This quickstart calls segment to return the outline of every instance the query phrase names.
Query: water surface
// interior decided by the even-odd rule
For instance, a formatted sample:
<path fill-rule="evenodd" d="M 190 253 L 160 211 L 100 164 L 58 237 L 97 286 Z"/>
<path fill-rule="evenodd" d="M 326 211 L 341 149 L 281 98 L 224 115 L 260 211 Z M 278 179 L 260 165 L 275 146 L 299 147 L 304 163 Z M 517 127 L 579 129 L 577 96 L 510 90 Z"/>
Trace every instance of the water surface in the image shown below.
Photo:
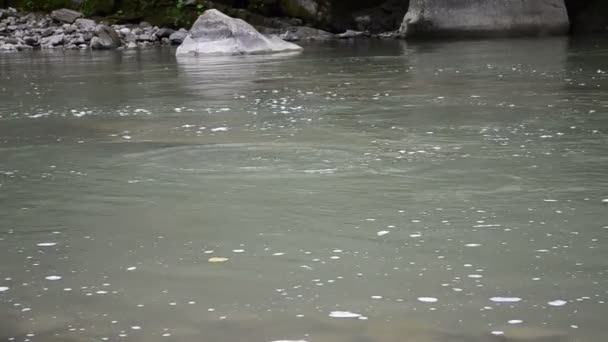
<path fill-rule="evenodd" d="M 0 54 L 0 341 L 297 341 L 324 342 L 605 341 L 608 292 L 608 76 L 608 40 L 545 39 L 410 43 L 398 41 L 341 42 L 306 46 L 304 54 L 177 60 L 170 49 L 121 52 L 45 52 Z"/>

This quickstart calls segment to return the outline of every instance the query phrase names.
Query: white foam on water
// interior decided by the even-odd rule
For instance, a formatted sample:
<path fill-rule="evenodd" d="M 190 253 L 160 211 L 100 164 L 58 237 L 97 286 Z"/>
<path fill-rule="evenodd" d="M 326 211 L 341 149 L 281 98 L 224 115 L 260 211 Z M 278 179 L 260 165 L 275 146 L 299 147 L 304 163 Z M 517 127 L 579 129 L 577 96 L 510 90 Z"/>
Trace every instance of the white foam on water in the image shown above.
<path fill-rule="evenodd" d="M 133 271 L 137 269 L 137 267 L 133 266 L 129 267 L 125 270 L 129 271 Z"/>
<path fill-rule="evenodd" d="M 373 299 L 381 299 L 384 297 L 377 295 L 375 295 L 370 297 Z"/>
<path fill-rule="evenodd" d="M 606 199 L 602 199 L 602 203 L 608 203 L 608 198 L 604 198 Z"/>
<path fill-rule="evenodd" d="M 336 318 L 358 318 L 362 316 L 361 314 L 345 311 L 334 311 L 329 314 L 329 317 Z"/>
<path fill-rule="evenodd" d="M 234 249 L 236 250 L 232 250 L 232 252 L 237 253 L 243 253 L 246 251 L 242 249 Z"/>
<path fill-rule="evenodd" d="M 228 131 L 228 128 L 226 127 L 218 127 L 216 128 L 212 128 L 211 131 L 214 132 L 224 132 Z"/>
<path fill-rule="evenodd" d="M 548 305 L 553 306 L 563 306 L 567 304 L 567 301 L 563 300 L 556 300 L 548 302 Z"/>
<path fill-rule="evenodd" d="M 481 246 L 481 244 L 475 243 L 471 243 L 464 245 L 467 247 L 477 247 Z"/>
<path fill-rule="evenodd" d="M 57 245 L 57 243 L 53 242 L 46 242 L 42 243 L 38 243 L 37 246 L 44 247 L 49 247 Z"/>
<path fill-rule="evenodd" d="M 514 320 L 509 320 L 508 323 L 513 325 L 518 324 L 524 323 L 523 322 L 523 320 L 513 319 Z"/>
<path fill-rule="evenodd" d="M 420 297 L 419 296 L 418 301 L 428 303 L 433 303 L 438 302 L 438 299 L 433 297 Z"/>
<path fill-rule="evenodd" d="M 132 326 L 131 329 L 134 330 L 141 330 L 141 327 L 139 326 Z"/>
<path fill-rule="evenodd" d="M 9 290 L 9 287 L 7 287 L 1 286 L 0 288 L 0 292 L 4 292 Z"/>
<path fill-rule="evenodd" d="M 269 341 L 272 342 L 308 342 L 305 340 L 276 340 L 274 341 Z"/>
<path fill-rule="evenodd" d="M 518 297 L 493 297 L 489 299 L 493 302 L 506 303 L 511 303 L 520 302 L 522 299 Z"/>
<path fill-rule="evenodd" d="M 378 237 L 379 236 L 383 236 L 386 235 L 390 233 L 389 231 L 384 230 L 382 231 L 377 232 Z"/>
<path fill-rule="evenodd" d="M 482 275 L 476 274 L 472 274 L 467 276 L 470 278 L 478 279 L 483 277 Z"/>
<path fill-rule="evenodd" d="M 285 253 L 279 252 L 278 253 L 274 253 L 271 255 L 276 256 L 281 256 L 285 255 Z"/>
<path fill-rule="evenodd" d="M 492 331 L 491 334 L 497 336 L 505 335 L 504 334 L 504 332 L 502 331 Z"/>
<path fill-rule="evenodd" d="M 53 276 L 49 276 L 45 277 L 45 279 L 50 280 L 59 280 L 63 278 L 61 276 L 51 275 Z"/>

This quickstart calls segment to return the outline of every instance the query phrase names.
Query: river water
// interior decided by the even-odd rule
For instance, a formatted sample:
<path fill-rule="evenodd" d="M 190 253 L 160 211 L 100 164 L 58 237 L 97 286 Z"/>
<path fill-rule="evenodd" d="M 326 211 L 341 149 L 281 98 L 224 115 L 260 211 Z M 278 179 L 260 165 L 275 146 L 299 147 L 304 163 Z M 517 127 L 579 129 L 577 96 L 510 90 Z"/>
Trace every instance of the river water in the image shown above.
<path fill-rule="evenodd" d="M 116 52 L 42 52 L 0 54 L 0 341 L 261 341 L 357 342 L 572 341 L 606 341 L 608 282 L 608 40 L 551 39 L 408 43 L 397 41 L 338 42 L 306 46 L 302 54 L 177 60 L 170 49 Z"/>

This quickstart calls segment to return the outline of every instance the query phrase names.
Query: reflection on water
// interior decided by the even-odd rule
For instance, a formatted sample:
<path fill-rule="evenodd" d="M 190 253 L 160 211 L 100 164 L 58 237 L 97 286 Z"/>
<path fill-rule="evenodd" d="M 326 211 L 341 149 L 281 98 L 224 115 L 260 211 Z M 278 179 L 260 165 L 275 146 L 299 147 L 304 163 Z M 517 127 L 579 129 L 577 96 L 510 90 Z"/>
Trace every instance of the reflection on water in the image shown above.
<path fill-rule="evenodd" d="M 317 342 L 604 341 L 607 291 L 608 184 L 604 173 L 608 168 L 608 107 L 607 40 L 571 41 L 559 38 L 542 40 L 505 40 L 406 44 L 400 41 L 338 42 L 307 46 L 303 54 L 176 60 L 171 50 L 1 54 L 0 62 L 0 341 L 306 341 Z"/>

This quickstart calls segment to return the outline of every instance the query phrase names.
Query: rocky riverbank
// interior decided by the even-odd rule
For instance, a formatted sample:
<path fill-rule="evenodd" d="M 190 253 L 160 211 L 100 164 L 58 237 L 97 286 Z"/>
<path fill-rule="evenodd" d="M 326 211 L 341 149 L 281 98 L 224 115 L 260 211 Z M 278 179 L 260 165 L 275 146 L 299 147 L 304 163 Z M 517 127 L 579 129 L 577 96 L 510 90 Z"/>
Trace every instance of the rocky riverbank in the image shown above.
<path fill-rule="evenodd" d="M 520 2 L 515 3 L 507 0 L 464 0 L 457 2 L 446 0 L 360 0 L 349 2 L 333 0 L 216 0 L 177 0 L 177 7 L 170 1 L 151 2 L 145 9 L 141 3 L 126 0 L 120 1 L 102 11 L 88 7 L 89 2 L 65 0 L 71 9 L 64 8 L 56 9 L 49 13 L 48 3 L 41 0 L 31 0 L 28 10 L 0 9 L 0 50 L 61 49 L 131 49 L 148 46 L 181 44 L 188 35 L 188 29 L 204 10 L 216 9 L 232 17 L 242 19 L 264 34 L 277 35 L 285 41 L 348 39 L 366 37 L 420 39 L 443 37 L 457 38 L 474 37 L 541 36 L 582 32 L 587 33 L 608 32 L 608 3 L 597 0 L 555 0 Z M 31 12 L 38 8 L 41 12 Z"/>
<path fill-rule="evenodd" d="M 38 49 L 65 49 L 69 50 L 88 49 L 100 50 L 109 49 L 131 49 L 161 45 L 180 45 L 189 34 L 189 29 L 183 28 L 177 29 L 154 26 L 144 21 L 137 24 L 117 24 L 111 25 L 102 21 L 98 22 L 92 19 L 85 18 L 81 12 L 67 9 L 60 9 L 47 14 L 20 12 L 13 8 L 0 9 L 0 51 L 18 51 Z M 396 32 L 373 35 L 368 32 L 349 30 L 340 34 L 334 34 L 326 31 L 304 26 L 297 26 L 302 22 L 297 20 L 280 22 L 279 28 L 260 27 L 260 31 L 265 34 L 278 36 L 287 41 L 347 39 L 375 37 L 382 38 L 391 38 L 396 37 Z"/>
<path fill-rule="evenodd" d="M 188 33 L 186 29 L 175 30 L 170 28 L 160 28 L 144 22 L 137 25 L 109 25 L 85 18 L 81 12 L 65 9 L 56 10 L 48 14 L 24 13 L 9 7 L 9 9 L 0 9 L 0 50 L 64 49 L 106 49 L 125 48 L 130 49 L 145 46 L 179 44 L 184 40 Z"/>

